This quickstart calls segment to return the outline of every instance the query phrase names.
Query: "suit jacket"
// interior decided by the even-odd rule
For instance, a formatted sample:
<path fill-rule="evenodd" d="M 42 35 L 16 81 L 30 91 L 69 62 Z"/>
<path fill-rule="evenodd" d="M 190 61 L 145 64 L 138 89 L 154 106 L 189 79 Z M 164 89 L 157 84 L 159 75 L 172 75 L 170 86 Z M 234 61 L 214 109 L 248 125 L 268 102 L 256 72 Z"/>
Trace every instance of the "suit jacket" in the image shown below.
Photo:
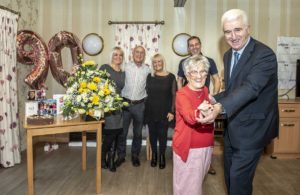
<path fill-rule="evenodd" d="M 229 136 L 229 140 L 232 147 L 240 149 L 254 149 L 263 147 L 269 143 L 274 138 L 278 136 L 279 127 L 278 98 L 278 88 L 277 61 L 276 56 L 272 50 L 262 43 L 252 38 L 251 37 L 249 42 L 242 54 L 232 73 L 231 78 L 229 78 L 232 52 L 231 48 L 226 52 L 223 59 L 224 65 L 225 90 L 215 96 L 215 99 L 223 105 L 227 115 L 227 127 L 225 130 L 224 134 Z"/>

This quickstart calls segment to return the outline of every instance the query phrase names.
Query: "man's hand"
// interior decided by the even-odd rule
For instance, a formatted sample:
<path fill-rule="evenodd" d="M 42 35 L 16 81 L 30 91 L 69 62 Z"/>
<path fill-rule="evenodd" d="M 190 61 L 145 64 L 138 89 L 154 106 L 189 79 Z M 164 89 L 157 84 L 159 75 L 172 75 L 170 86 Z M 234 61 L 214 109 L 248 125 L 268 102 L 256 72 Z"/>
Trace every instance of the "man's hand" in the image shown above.
<path fill-rule="evenodd" d="M 167 116 L 168 122 L 172 121 L 174 118 L 174 114 L 170 113 L 168 113 Z"/>
<path fill-rule="evenodd" d="M 210 94 L 209 93 L 209 98 L 210 104 L 216 104 L 217 102 L 214 97 Z"/>

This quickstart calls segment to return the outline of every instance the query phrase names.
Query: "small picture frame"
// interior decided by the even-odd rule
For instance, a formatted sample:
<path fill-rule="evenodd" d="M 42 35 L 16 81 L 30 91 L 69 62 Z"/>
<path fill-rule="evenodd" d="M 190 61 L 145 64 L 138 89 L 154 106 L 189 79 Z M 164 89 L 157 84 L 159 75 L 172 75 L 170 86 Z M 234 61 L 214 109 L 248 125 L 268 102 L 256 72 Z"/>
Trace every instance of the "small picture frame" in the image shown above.
<path fill-rule="evenodd" d="M 38 102 L 36 101 L 28 101 L 30 102 L 25 102 L 25 115 L 26 117 L 34 115 L 37 115 L 38 113 Z"/>
<path fill-rule="evenodd" d="M 54 94 L 53 97 L 54 100 L 56 100 L 56 104 L 57 114 L 58 115 L 62 114 L 63 111 L 64 99 L 65 94 Z"/>
<path fill-rule="evenodd" d="M 36 91 L 34 90 L 30 90 L 28 91 L 27 100 L 33 101 L 36 100 Z"/>
<path fill-rule="evenodd" d="M 41 90 L 36 90 L 36 100 L 45 100 L 46 98 L 46 90 L 44 89 L 39 89 Z"/>
<path fill-rule="evenodd" d="M 50 115 L 55 116 L 57 113 L 57 109 L 56 100 L 52 99 L 46 99 L 44 100 L 38 101 L 38 115 Z"/>

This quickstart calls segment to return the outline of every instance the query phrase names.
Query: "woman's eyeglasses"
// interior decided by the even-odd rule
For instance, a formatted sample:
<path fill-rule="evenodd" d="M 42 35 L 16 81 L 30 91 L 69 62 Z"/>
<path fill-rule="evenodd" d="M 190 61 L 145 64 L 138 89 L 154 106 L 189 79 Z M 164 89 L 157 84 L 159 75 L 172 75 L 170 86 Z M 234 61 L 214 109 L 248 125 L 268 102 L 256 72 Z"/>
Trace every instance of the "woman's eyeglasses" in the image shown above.
<path fill-rule="evenodd" d="M 208 72 L 205 70 L 199 71 L 193 70 L 189 72 L 190 75 L 194 77 L 198 76 L 198 75 L 202 77 L 207 76 Z"/>

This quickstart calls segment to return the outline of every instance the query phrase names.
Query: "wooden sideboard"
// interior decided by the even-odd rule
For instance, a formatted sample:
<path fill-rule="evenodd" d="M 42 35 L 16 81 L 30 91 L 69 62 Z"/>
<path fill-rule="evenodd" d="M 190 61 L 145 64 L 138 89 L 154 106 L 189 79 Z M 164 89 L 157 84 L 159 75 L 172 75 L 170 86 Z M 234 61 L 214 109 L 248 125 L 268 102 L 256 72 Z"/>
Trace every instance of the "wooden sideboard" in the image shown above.
<path fill-rule="evenodd" d="M 293 100 L 279 100 L 279 113 L 280 117 L 279 128 L 279 136 L 273 140 L 272 147 L 273 148 L 272 155 L 273 158 L 300 158 L 300 99 L 295 99 Z"/>
<path fill-rule="evenodd" d="M 291 100 L 279 100 L 279 114 L 280 118 L 279 125 L 279 136 L 273 140 L 271 144 L 265 148 L 265 153 L 271 155 L 272 158 L 300 158 L 300 99 L 295 99 Z M 214 154 L 223 154 L 223 140 L 222 133 L 224 126 L 224 121 L 222 121 L 222 117 L 216 120 L 215 141 Z"/>

